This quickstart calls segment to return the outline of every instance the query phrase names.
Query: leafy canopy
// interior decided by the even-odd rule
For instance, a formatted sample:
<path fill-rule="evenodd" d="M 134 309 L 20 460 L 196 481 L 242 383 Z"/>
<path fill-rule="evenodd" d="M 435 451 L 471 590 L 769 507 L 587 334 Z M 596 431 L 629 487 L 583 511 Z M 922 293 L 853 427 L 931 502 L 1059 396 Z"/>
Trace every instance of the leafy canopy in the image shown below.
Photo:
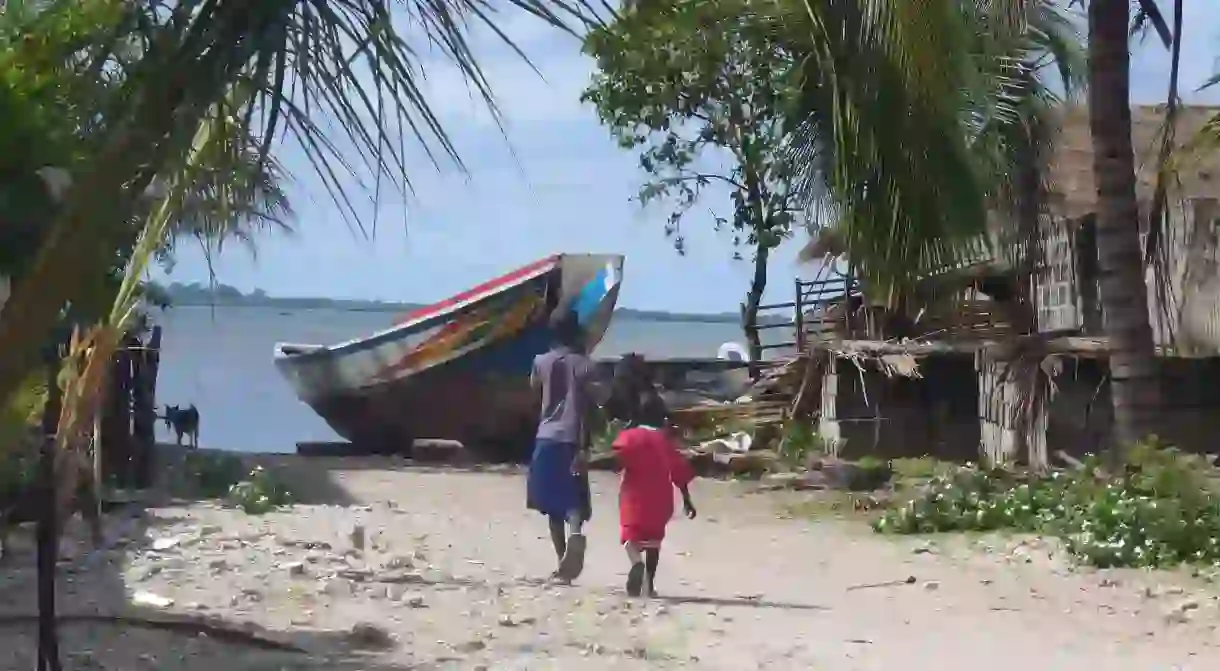
<path fill-rule="evenodd" d="M 640 166 L 649 177 L 637 196 L 642 204 L 665 200 L 675 204 L 665 229 L 681 253 L 685 247 L 680 225 L 707 187 L 729 187 L 733 203 L 732 218 L 716 218 L 717 227 L 730 223 L 736 242 L 764 248 L 776 247 L 789 233 L 793 218 L 788 186 L 791 168 L 784 146 L 783 110 L 795 91 L 789 83 L 792 63 L 756 20 L 752 0 L 668 0 L 631 5 L 611 23 L 588 34 L 584 50 L 596 59 L 597 69 L 581 100 L 590 102 L 624 149 L 640 149 Z"/>
<path fill-rule="evenodd" d="M 329 191 L 348 214 L 355 214 L 339 176 L 345 173 L 378 189 L 406 187 L 405 144 L 413 139 L 455 159 L 457 154 L 429 104 L 421 83 L 433 54 L 454 63 L 490 104 L 492 91 L 467 42 L 472 26 L 484 25 L 509 42 L 498 26 L 506 8 L 526 12 L 557 27 L 592 19 L 592 0 L 180 0 L 90 0 L 46 0 L 38 3 L 46 21 L 80 21 L 85 34 L 47 51 L 52 66 L 100 71 L 119 68 L 126 74 L 120 87 L 81 115 L 89 121 L 95 113 L 114 122 L 90 136 L 100 148 L 71 169 L 73 183 L 57 204 L 47 234 L 21 282 L 15 285 L 0 320 L 0 399 L 8 396 L 37 362 L 37 349 L 54 324 L 63 305 L 81 298 L 119 257 L 130 257 L 136 235 L 128 224 L 147 186 L 189 164 L 200 127 L 216 116 L 236 119 L 242 135 L 259 138 L 255 155 L 262 161 L 281 138 L 295 139 Z M 0 111 L 7 120 L 10 106 L 22 107 L 22 120 L 35 125 L 41 117 L 21 96 L 28 86 L 0 90 Z M 14 133 L 0 125 L 0 150 L 17 141 Z M 42 159 L 40 133 L 24 149 Z M 111 14 L 89 21 L 84 14 L 105 9 Z M 27 37 L 37 42 L 47 30 L 30 30 Z M 9 0 L 3 16 L 20 3 Z"/>

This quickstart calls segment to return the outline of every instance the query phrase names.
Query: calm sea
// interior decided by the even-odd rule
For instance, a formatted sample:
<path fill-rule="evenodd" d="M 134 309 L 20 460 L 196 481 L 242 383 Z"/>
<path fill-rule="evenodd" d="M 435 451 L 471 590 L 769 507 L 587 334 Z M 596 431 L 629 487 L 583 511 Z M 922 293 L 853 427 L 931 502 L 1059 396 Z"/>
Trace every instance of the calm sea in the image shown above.
<path fill-rule="evenodd" d="M 292 452 L 297 441 L 337 439 L 331 429 L 294 395 L 272 364 L 273 345 L 277 342 L 331 344 L 373 333 L 393 323 L 393 313 L 332 310 L 284 310 L 250 307 L 205 307 L 179 306 L 157 315 L 156 320 L 165 328 L 157 397 L 158 404 L 195 404 L 201 412 L 201 446 L 236 451 Z M 743 340 L 739 326 L 731 323 L 661 322 L 617 318 L 593 355 L 604 358 L 636 351 L 648 357 L 714 357 L 722 342 Z M 162 440 L 171 439 L 160 426 Z M 765 332 L 770 335 L 781 329 Z"/>

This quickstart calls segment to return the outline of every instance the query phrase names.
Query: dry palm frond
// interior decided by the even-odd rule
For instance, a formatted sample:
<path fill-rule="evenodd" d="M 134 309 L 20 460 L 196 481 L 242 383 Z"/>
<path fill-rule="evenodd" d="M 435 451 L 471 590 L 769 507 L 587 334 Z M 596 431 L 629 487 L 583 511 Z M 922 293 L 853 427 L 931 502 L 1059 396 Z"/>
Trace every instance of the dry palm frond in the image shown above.
<path fill-rule="evenodd" d="M 66 510 L 69 498 L 78 490 L 80 475 L 92 470 L 95 488 L 100 482 L 100 455 L 105 446 L 96 443 L 96 423 L 115 352 L 135 322 L 142 295 L 140 288 L 141 281 L 169 232 L 176 213 L 191 195 L 195 172 L 215 145 L 226 140 L 223 117 L 215 113 L 198 126 L 186 163 L 176 176 L 168 180 L 162 196 L 145 220 L 113 305 L 106 319 L 86 329 L 77 329 L 73 334 L 62 376 L 63 398 L 57 436 L 57 488 L 60 499 L 60 510 Z M 92 442 L 93 455 L 87 452 Z"/>
<path fill-rule="evenodd" d="M 1172 156 L 1176 149 L 1179 106 L 1181 102 L 1178 95 L 1183 21 L 1183 0 L 1175 0 L 1168 91 L 1164 122 L 1160 132 L 1159 151 L 1155 168 L 1157 176 L 1148 223 L 1144 254 L 1144 265 L 1152 269 L 1157 311 L 1152 319 L 1164 343 L 1176 343 L 1174 318 L 1179 298 L 1171 276 L 1174 272 L 1170 251 L 1172 243 L 1166 244 L 1161 240 L 1167 233 L 1172 234 L 1172 212 L 1167 203 L 1171 183 L 1180 189 L 1180 181 L 1173 167 Z M 1147 16 L 1146 9 L 1141 9 L 1141 15 Z M 1162 18 L 1157 26 L 1165 26 Z"/>

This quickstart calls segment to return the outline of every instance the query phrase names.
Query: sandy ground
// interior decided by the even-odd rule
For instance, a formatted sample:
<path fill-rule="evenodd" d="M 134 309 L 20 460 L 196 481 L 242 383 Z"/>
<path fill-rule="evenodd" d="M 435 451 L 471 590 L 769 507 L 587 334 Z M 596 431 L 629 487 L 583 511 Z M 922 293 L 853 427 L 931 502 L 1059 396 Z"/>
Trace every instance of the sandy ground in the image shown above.
<path fill-rule="evenodd" d="M 66 669 L 158 670 L 407 669 L 834 669 L 1147 670 L 1220 668 L 1220 615 L 1214 593 L 1199 580 L 1171 574 L 1074 570 L 1047 544 L 1009 539 L 893 539 L 877 537 L 858 524 L 788 517 L 781 511 L 794 495 L 748 494 L 737 484 L 701 481 L 694 488 L 700 519 L 674 521 L 661 568 L 658 599 L 627 599 L 621 588 L 626 563 L 617 545 L 613 476 L 594 477 L 595 511 L 586 573 L 573 587 L 553 586 L 543 580 L 554 564 L 543 520 L 523 509 L 523 479 L 515 472 L 446 472 L 364 467 L 348 469 L 316 461 L 316 502 L 258 518 L 203 502 L 164 507 L 108 520 L 115 547 L 65 563 L 60 602 L 62 611 L 209 618 L 302 647 L 306 653 L 272 653 L 206 635 L 94 624 L 64 624 L 63 655 Z M 32 558 L 20 556 L 0 572 L 0 616 L 34 612 Z M 33 669 L 33 625 L 7 622 L 0 629 L 0 669 Z"/>

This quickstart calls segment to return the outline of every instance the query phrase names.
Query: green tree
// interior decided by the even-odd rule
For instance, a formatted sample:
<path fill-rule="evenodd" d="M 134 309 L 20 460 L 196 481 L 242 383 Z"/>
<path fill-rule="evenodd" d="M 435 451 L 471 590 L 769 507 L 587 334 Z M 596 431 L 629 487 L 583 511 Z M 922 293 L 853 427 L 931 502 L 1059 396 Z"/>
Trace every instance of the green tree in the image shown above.
<path fill-rule="evenodd" d="M 741 312 L 752 361 L 762 360 L 762 346 L 757 326 L 758 312 L 766 288 L 768 255 L 791 234 L 795 205 L 789 190 L 791 168 L 784 145 L 783 109 L 793 95 L 788 74 L 791 63 L 753 19 L 750 0 L 669 0 L 631 5 L 609 25 L 589 32 L 584 50 L 596 60 L 597 69 L 582 99 L 595 105 L 601 119 L 624 148 L 640 150 L 640 166 L 649 177 L 637 196 L 643 206 L 658 201 L 673 206 L 664 230 L 681 254 L 686 243 L 680 227 L 695 205 L 702 202 L 709 189 L 718 195 L 727 191 L 732 213 L 712 218 L 717 228 L 730 227 L 736 244 L 747 244 L 753 251 L 753 276 Z"/>
<path fill-rule="evenodd" d="M 789 50 L 800 56 L 806 77 L 797 113 L 803 135 L 794 144 L 805 149 L 805 192 L 826 198 L 838 211 L 844 247 L 863 261 L 867 276 L 884 290 L 909 288 L 916 280 L 973 252 L 970 243 L 986 233 L 985 214 L 998 188 L 995 154 L 981 139 L 979 122 L 1004 116 L 1021 123 L 1011 95 L 1011 78 L 996 70 L 996 55 L 977 41 L 981 33 L 1004 45 L 1029 30 L 1033 12 L 1050 3 L 1027 0 L 888 2 L 881 0 L 831 0 L 805 4 L 808 12 L 788 11 L 781 33 L 793 37 Z M 1128 0 L 1090 0 L 1089 5 L 1089 104 L 1098 197 L 1097 222 L 1101 301 L 1110 345 L 1117 445 L 1144 438 L 1154 427 L 1159 397 L 1139 237 L 1129 99 L 1131 9 Z M 1139 0 L 1140 14 L 1166 38 L 1169 33 L 1153 0 Z"/>
<path fill-rule="evenodd" d="M 29 164 L 7 165 L 9 176 L 0 186 L 0 274 L 18 280 L 33 261 L 45 238 L 55 200 L 71 186 L 71 165 L 86 160 L 97 145 L 92 136 L 106 127 L 102 114 L 109 96 L 122 85 L 123 69 L 76 69 L 54 59 L 60 41 L 86 43 L 89 29 L 76 14 L 57 14 L 53 3 L 10 2 L 0 20 L 0 45 L 21 68 L 8 77 L 14 93 L 26 86 L 37 113 L 36 124 L 27 124 L 20 114 L 13 114 L 17 131 L 3 137 L 20 144 L 41 133 L 50 141 L 41 146 L 14 146 L 11 158 L 29 160 Z M 192 177 L 190 192 L 184 200 L 158 253 L 169 265 L 175 245 L 185 239 L 196 240 L 209 251 L 220 249 L 227 241 L 239 241 L 253 248 L 253 234 L 267 229 L 290 231 L 291 206 L 283 189 L 284 172 L 274 160 L 257 156 L 260 142 L 247 134 L 232 118 L 223 127 L 229 138 L 213 144 Z M 131 246 L 118 250 L 104 278 L 74 300 L 74 311 L 79 318 L 95 318 L 110 307 L 122 277 Z M 138 231 L 157 200 L 152 188 L 139 200 L 128 219 L 131 232 Z M 41 30 L 43 49 L 31 48 L 25 36 Z M 84 18 L 96 15 L 85 11 Z M 111 14 L 101 13 L 103 21 Z"/>
<path fill-rule="evenodd" d="M 456 152 L 422 91 L 423 53 L 450 59 L 491 104 L 490 86 L 472 53 L 467 35 L 478 24 L 496 31 L 508 8 L 525 11 L 557 27 L 591 18 L 594 3 L 583 0 L 412 0 L 406 3 L 389 0 L 181 0 L 177 2 L 113 0 L 46 0 L 32 19 L 7 10 L 4 18 L 22 22 L 15 33 L 38 37 L 0 45 L 0 114 L 0 176 L 27 176 L 46 164 L 66 167 L 73 177 L 70 189 L 42 218 L 49 222 L 37 252 L 0 316 L 0 398 L 8 398 L 38 361 L 38 349 L 66 304 L 86 294 L 116 259 L 129 255 L 137 234 L 128 224 L 143 191 L 158 178 L 166 179 L 187 165 L 198 131 L 210 119 L 236 119 L 245 134 L 257 139 L 260 160 L 285 136 L 296 140 L 338 202 L 353 214 L 340 176 L 363 165 L 379 186 L 407 188 L 403 137 L 415 137 L 434 153 L 456 159 Z M 121 71 L 120 82 L 87 109 L 75 109 L 70 103 L 83 97 L 60 95 L 68 86 L 93 86 L 99 72 Z M 61 126 L 45 122 L 58 113 L 89 129 L 90 151 L 74 155 L 79 143 L 56 137 Z M 414 30 L 402 30 L 408 19 Z"/>
<path fill-rule="evenodd" d="M 828 213 L 824 223 L 833 226 L 842 248 L 864 280 L 870 299 L 900 306 L 920 280 L 958 264 L 977 260 L 986 245 L 991 195 L 995 193 L 998 142 L 980 142 L 988 128 L 1017 117 L 1010 98 L 1012 81 L 1001 74 L 1014 55 L 989 45 L 1002 37 L 1005 44 L 1025 23 L 1025 16 L 1012 16 L 1005 3 L 978 3 L 959 0 L 930 0 L 919 3 L 894 3 L 881 0 L 830 0 L 818 3 L 796 3 L 770 19 L 798 64 L 799 90 L 792 115 L 792 146 L 798 170 L 794 185 L 809 206 Z"/>
<path fill-rule="evenodd" d="M 1085 86 L 1082 39 L 1069 19 L 1053 1 L 1028 2 L 1016 18 L 995 3 L 933 3 L 927 7 L 945 18 L 937 24 L 948 31 L 931 38 L 960 52 L 952 57 L 941 51 L 921 59 L 955 81 L 950 107 L 922 119 L 915 115 L 887 125 L 884 106 L 919 94 L 902 88 L 922 84 L 886 69 L 890 61 L 915 59 L 891 43 L 906 31 L 919 32 L 907 19 L 879 7 L 874 26 L 857 12 L 870 7 L 868 2 L 828 3 L 839 10 L 840 20 L 858 27 L 820 38 L 832 43 L 824 57 L 800 40 L 792 48 L 808 61 L 823 60 L 802 88 L 803 105 L 793 149 L 809 157 L 798 185 L 839 215 L 817 230 L 801 255 L 807 260 L 844 255 L 863 277 L 868 293 L 901 309 L 904 294 L 918 289 L 920 305 L 943 297 L 931 275 L 948 281 L 949 299 L 959 295 L 962 279 L 944 270 L 963 263 L 997 258 L 1014 266 L 1018 276 L 1001 288 L 1008 321 L 1025 333 L 1036 327 L 1027 291 L 1036 268 L 1041 218 L 1046 213 L 1050 160 L 1055 139 L 1055 114 L 1063 101 L 1045 82 L 1050 71 L 1071 98 Z M 886 175 L 842 148 L 856 144 L 878 148 L 877 160 L 898 168 Z M 892 86 L 868 88 L 869 58 L 887 65 L 875 69 L 896 79 Z M 853 112 L 854 124 L 835 116 L 841 99 L 862 109 Z M 965 140 L 939 146 L 940 132 Z M 853 184 L 870 180 L 873 188 L 853 191 Z M 997 215 L 987 225 L 979 216 L 988 210 Z M 940 130 L 917 130 L 929 121 Z M 941 193 L 953 194 L 947 210 Z M 939 168 L 924 176 L 923 169 Z"/>

